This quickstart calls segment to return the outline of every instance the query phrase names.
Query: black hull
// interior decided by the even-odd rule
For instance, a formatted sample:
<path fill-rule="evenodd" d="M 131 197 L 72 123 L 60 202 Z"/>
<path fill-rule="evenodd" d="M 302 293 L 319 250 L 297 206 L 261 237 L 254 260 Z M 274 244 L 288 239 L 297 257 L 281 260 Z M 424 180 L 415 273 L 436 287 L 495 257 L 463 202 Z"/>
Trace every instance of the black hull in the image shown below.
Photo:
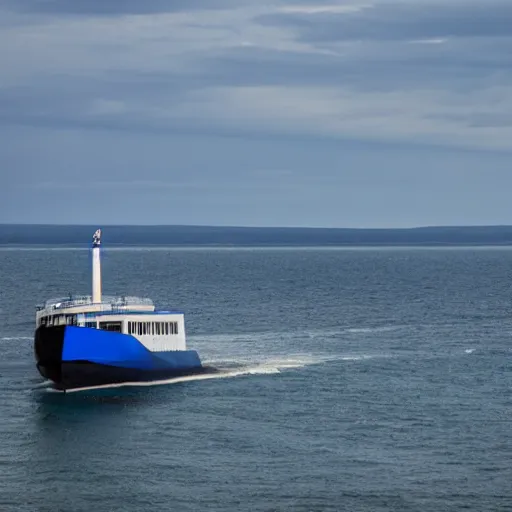
<path fill-rule="evenodd" d="M 156 370 L 144 370 L 129 368 L 124 368 L 98 364 L 85 361 L 81 362 L 63 362 L 58 370 L 54 367 L 48 368 L 38 364 L 38 369 L 42 376 L 53 381 L 55 389 L 64 390 L 69 390 L 118 384 L 143 383 L 166 380 L 179 377 L 188 376 L 211 372 L 211 370 L 203 367 L 199 368 Z"/>
<path fill-rule="evenodd" d="M 65 330 L 65 326 L 51 327 L 53 328 L 40 327 L 35 331 L 34 348 L 34 353 L 39 373 L 45 378 L 53 381 L 58 384 L 62 379 L 62 358 Z"/>

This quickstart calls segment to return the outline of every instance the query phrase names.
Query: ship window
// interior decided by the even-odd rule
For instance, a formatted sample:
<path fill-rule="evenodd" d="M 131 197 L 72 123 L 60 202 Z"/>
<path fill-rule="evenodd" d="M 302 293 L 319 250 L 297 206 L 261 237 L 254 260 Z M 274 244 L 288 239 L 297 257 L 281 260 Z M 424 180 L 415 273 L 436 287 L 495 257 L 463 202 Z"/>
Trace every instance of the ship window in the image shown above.
<path fill-rule="evenodd" d="M 77 319 L 76 315 L 66 315 L 66 324 L 69 325 L 77 325 Z"/>
<path fill-rule="evenodd" d="M 121 332 L 122 324 L 121 322 L 110 322 L 106 321 L 108 322 L 101 322 L 99 323 L 99 327 L 100 329 L 108 331 Z"/>
<path fill-rule="evenodd" d="M 127 326 L 128 330 L 128 334 L 131 334 L 132 332 L 131 326 L 131 322 L 129 321 Z"/>
<path fill-rule="evenodd" d="M 178 334 L 178 323 L 176 322 L 174 322 L 174 326 L 175 334 Z"/>
<path fill-rule="evenodd" d="M 165 335 L 168 335 L 169 333 L 169 323 L 166 322 L 164 325 L 165 329 Z"/>
<path fill-rule="evenodd" d="M 159 335 L 160 335 L 160 324 L 158 321 L 156 324 L 156 334 Z"/>
<path fill-rule="evenodd" d="M 138 322 L 138 334 L 141 335 L 142 335 L 142 323 L 140 322 Z"/>

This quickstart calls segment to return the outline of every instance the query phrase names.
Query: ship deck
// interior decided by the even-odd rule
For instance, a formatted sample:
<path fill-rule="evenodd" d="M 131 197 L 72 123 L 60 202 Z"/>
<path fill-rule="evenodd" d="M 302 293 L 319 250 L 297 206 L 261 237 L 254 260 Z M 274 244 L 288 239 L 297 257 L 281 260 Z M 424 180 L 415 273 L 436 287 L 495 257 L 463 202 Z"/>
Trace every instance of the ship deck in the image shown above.
<path fill-rule="evenodd" d="M 37 317 L 59 314 L 77 314 L 81 313 L 110 314 L 128 313 L 132 314 L 145 313 L 156 313 L 154 304 L 151 299 L 131 296 L 104 296 L 100 302 L 93 302 L 92 296 L 69 296 L 67 297 L 51 299 L 46 301 L 44 305 L 37 307 Z"/>

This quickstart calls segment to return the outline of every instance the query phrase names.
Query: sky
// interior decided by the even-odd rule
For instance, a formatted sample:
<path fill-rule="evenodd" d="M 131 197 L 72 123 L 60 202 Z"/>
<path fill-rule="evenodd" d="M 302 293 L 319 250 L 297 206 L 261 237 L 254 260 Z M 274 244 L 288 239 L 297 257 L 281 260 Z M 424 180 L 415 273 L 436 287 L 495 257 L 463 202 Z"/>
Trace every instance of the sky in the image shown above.
<path fill-rule="evenodd" d="M 512 224 L 512 0 L 344 0 L 320 2 L 301 0 L 0 0 L 0 168 L 3 196 L 0 206 L 0 223 L 115 224 L 162 224 L 333 227 L 399 227 L 445 225 Z"/>

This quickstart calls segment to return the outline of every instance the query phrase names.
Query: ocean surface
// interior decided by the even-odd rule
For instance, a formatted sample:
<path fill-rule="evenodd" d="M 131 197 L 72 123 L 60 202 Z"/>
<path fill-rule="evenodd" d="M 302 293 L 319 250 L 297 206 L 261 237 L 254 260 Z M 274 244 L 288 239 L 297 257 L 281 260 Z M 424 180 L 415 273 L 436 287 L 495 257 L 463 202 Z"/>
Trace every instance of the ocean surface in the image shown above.
<path fill-rule="evenodd" d="M 161 307 L 185 310 L 189 348 L 197 349 L 205 363 L 222 370 L 214 379 L 187 378 L 161 385 L 69 394 L 50 392 L 35 369 L 32 348 L 35 306 L 52 297 L 90 291 L 90 253 L 82 248 L 0 247 L 0 511 L 54 512 L 155 511 L 471 511 L 512 511 L 512 248 L 384 248 L 376 249 L 306 248 L 105 248 L 103 262 L 104 293 L 149 296 Z"/>

